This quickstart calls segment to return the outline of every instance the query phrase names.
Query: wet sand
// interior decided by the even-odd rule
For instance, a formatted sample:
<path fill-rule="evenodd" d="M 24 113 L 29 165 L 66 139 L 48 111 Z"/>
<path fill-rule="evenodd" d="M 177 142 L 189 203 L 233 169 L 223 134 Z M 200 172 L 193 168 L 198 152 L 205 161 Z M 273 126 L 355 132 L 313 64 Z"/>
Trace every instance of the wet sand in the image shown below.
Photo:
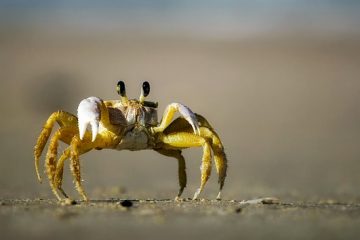
<path fill-rule="evenodd" d="M 73 204 L 61 204 L 54 200 L 44 199 L 6 199 L 0 200 L 0 225 L 2 239 L 98 239 L 102 238 L 125 239 L 235 239 L 327 239 L 355 239 L 360 233 L 360 203 L 353 202 L 345 203 L 332 200 L 315 202 L 253 201 L 224 200 L 220 201 L 203 199 L 194 201 L 187 199 L 181 202 L 164 199 L 128 199 L 124 204 L 124 199 L 91 200 L 88 204 L 79 200 Z"/>

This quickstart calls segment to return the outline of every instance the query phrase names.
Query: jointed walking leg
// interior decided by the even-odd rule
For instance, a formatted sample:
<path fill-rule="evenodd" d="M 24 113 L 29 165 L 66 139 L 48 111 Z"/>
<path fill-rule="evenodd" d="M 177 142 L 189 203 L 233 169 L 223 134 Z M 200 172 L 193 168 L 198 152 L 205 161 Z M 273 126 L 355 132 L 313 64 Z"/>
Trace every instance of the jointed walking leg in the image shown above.
<path fill-rule="evenodd" d="M 176 158 L 178 161 L 178 172 L 179 184 L 180 188 L 178 193 L 175 199 L 178 200 L 179 200 L 183 191 L 186 186 L 187 181 L 186 170 L 186 165 L 185 160 L 182 154 L 181 155 L 181 150 L 163 149 L 156 149 L 157 152 L 163 155 Z"/>

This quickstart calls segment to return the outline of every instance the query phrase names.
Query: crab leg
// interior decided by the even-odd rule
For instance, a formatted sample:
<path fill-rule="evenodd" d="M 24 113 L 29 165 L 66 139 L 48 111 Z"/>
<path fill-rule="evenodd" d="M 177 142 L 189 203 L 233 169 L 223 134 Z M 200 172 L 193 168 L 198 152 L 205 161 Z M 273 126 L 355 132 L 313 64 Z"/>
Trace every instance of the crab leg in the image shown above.
<path fill-rule="evenodd" d="M 37 142 L 34 148 L 35 168 L 38 179 L 41 183 L 42 180 L 39 171 L 39 162 L 41 154 L 51 133 L 53 127 L 56 121 L 61 127 L 66 126 L 77 126 L 77 117 L 67 112 L 62 111 L 58 111 L 53 113 L 52 113 L 44 125 L 42 130 L 37 140 Z"/>
<path fill-rule="evenodd" d="M 202 161 L 201 168 L 200 166 L 201 174 L 201 184 L 200 186 L 195 193 L 193 197 L 193 200 L 197 199 L 199 195 L 202 191 L 204 187 L 210 176 L 211 172 L 211 146 L 208 142 L 204 142 L 203 147 L 203 152 L 204 150 Z"/>
<path fill-rule="evenodd" d="M 63 194 L 65 198 L 68 198 L 68 196 L 62 188 L 63 172 L 64 164 L 65 160 L 66 160 L 70 157 L 71 149 L 69 146 L 63 153 L 59 159 L 56 166 L 56 170 L 54 178 L 54 184 L 57 189 Z"/>
<path fill-rule="evenodd" d="M 176 158 L 178 161 L 178 175 L 180 188 L 178 194 L 175 199 L 175 200 L 179 200 L 182 194 L 187 182 L 186 169 L 186 165 L 185 160 L 182 154 L 181 155 L 181 150 L 161 149 L 156 149 L 154 150 L 163 155 Z"/>
<path fill-rule="evenodd" d="M 58 199 L 60 202 L 61 198 L 58 193 L 54 184 L 54 177 L 56 169 L 56 162 L 57 154 L 58 142 L 61 132 L 59 129 L 54 135 L 51 140 L 49 146 L 46 157 L 45 166 L 46 172 L 49 180 L 50 186 L 54 194 Z"/>
<path fill-rule="evenodd" d="M 199 125 L 197 119 L 195 115 L 191 110 L 191 109 L 184 105 L 179 103 L 170 103 L 172 104 L 168 105 L 163 115 L 162 121 L 161 122 L 159 126 L 151 128 L 154 133 L 162 132 L 166 129 L 165 128 L 169 126 L 173 118 L 175 113 L 178 112 L 182 115 L 191 126 L 193 129 L 194 133 L 200 135 Z"/>
<path fill-rule="evenodd" d="M 82 186 L 81 182 L 80 163 L 79 159 L 80 153 L 79 149 L 80 141 L 79 137 L 78 136 L 74 136 L 71 142 L 71 146 L 70 159 L 71 163 L 70 164 L 70 169 L 75 179 L 75 186 L 77 190 L 82 197 L 85 201 L 88 201 L 88 199 Z"/>
<path fill-rule="evenodd" d="M 205 118 L 200 115 L 196 114 L 196 118 L 201 126 L 200 129 L 200 136 L 207 139 L 211 143 L 211 147 L 214 154 L 214 159 L 216 168 L 218 175 L 218 180 L 220 187 L 219 192 L 216 199 L 221 199 L 221 193 L 224 183 L 226 177 L 227 167 L 227 158 L 221 141 L 218 135 Z M 192 128 L 184 118 L 178 118 L 172 122 L 170 126 L 165 129 L 164 133 L 188 132 L 188 133 L 192 132 Z"/>
<path fill-rule="evenodd" d="M 80 165 L 79 156 L 97 147 L 102 148 L 106 148 L 106 142 L 101 136 L 96 138 L 94 142 L 91 140 L 91 136 L 90 132 L 86 132 L 84 136 L 83 140 L 81 140 L 78 134 L 74 135 L 71 141 L 69 149 L 70 149 L 70 169 L 72 174 L 74 178 L 75 186 L 76 189 L 85 201 L 88 201 L 88 199 L 81 183 L 82 179 L 81 178 Z M 62 163 L 59 159 L 59 169 L 57 173 L 60 180 L 61 170 Z M 67 158 L 65 157 L 63 161 Z"/>
<path fill-rule="evenodd" d="M 60 166 L 64 166 L 63 165 L 64 160 L 69 157 L 69 150 L 65 150 L 58 162 L 56 161 L 57 157 L 58 142 L 61 140 L 64 142 L 69 143 L 73 135 L 76 134 L 77 130 L 75 127 L 63 127 L 56 131 L 50 141 L 49 146 L 47 153 L 45 162 L 45 166 L 50 185 L 53 192 L 60 201 L 61 199 L 57 192 L 57 188 L 67 199 L 67 196 L 61 187 L 61 179 L 59 184 L 56 178 L 56 173 Z M 61 173 L 62 175 L 62 170 Z"/>
<path fill-rule="evenodd" d="M 219 192 L 216 199 L 220 200 L 221 198 L 221 192 L 224 185 L 225 177 L 226 179 L 227 167 L 227 158 L 225 153 L 224 148 L 220 140 L 220 139 L 213 129 L 205 127 L 201 127 L 201 136 L 206 138 L 211 139 L 211 145 L 214 155 L 214 160 L 216 168 L 218 175 L 218 182 L 220 186 Z"/>
<path fill-rule="evenodd" d="M 68 141 L 70 146 L 65 149 L 65 150 L 59 159 L 56 164 L 56 169 L 55 173 L 53 177 L 53 181 L 54 187 L 60 191 L 64 196 L 65 198 L 69 198 L 63 189 L 62 190 L 63 170 L 65 161 L 70 158 L 70 168 L 73 175 L 75 179 L 76 188 L 85 201 L 87 199 L 86 195 L 82 187 L 81 182 L 80 167 L 79 156 L 89 151 L 96 146 L 100 146 L 103 142 L 101 138 L 97 138 L 96 142 L 90 142 L 91 136 L 90 132 L 86 132 L 84 141 L 80 141 L 77 132 L 76 127 L 71 129 L 60 129 L 62 134 L 60 139 L 64 138 L 70 138 L 69 134 L 72 133 L 71 141 Z"/>
<path fill-rule="evenodd" d="M 196 147 L 203 146 L 203 155 L 201 167 L 201 183 L 199 189 L 195 193 L 193 199 L 197 199 L 199 195 L 202 191 L 211 174 L 211 145 L 208 140 L 192 133 L 182 132 L 177 133 L 173 133 L 166 135 L 161 135 L 160 138 L 161 141 L 166 144 L 164 147 L 165 149 L 184 148 L 192 147 Z"/>

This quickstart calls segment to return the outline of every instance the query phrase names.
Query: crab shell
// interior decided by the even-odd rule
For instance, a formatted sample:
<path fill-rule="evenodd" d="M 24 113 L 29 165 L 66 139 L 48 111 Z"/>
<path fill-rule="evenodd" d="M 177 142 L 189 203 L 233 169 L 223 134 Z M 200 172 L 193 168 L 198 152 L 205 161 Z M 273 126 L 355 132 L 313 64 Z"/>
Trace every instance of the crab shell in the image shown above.
<path fill-rule="evenodd" d="M 158 124 L 157 108 L 145 106 L 141 104 L 136 100 L 130 100 L 128 106 L 124 106 L 120 101 L 116 102 L 112 107 L 108 107 L 110 123 L 114 125 L 122 125 L 129 126 L 137 124 L 144 126 L 154 126 Z"/>
<path fill-rule="evenodd" d="M 152 148 L 154 145 L 153 139 L 149 131 L 149 127 L 156 126 L 158 123 L 157 109 L 153 107 L 144 106 L 135 100 L 130 100 L 128 106 L 121 105 L 121 101 L 112 106 L 114 107 L 108 107 L 110 124 L 117 125 L 121 128 L 125 128 L 122 139 L 115 149 L 119 150 L 123 150 L 125 149 L 134 151 L 137 150 Z M 106 128 L 101 122 L 100 124 L 100 131 Z"/>

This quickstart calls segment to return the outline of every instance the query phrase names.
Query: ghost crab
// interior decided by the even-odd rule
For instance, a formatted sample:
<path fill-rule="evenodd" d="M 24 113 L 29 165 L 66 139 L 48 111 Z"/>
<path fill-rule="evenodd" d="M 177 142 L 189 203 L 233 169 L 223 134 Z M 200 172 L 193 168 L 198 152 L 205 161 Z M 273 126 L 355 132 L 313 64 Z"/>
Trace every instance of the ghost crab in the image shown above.
<path fill-rule="evenodd" d="M 119 100 L 104 101 L 97 97 L 89 97 L 79 103 L 77 116 L 64 111 L 59 111 L 52 113 L 44 125 L 34 148 L 35 166 L 38 179 L 42 182 L 39 170 L 39 159 L 56 121 L 61 127 L 54 133 L 50 140 L 46 156 L 45 165 L 46 172 L 52 191 L 59 201 L 61 200 L 58 190 L 65 198 L 69 198 L 62 187 L 64 162 L 70 158 L 70 168 L 74 179 L 75 187 L 84 200 L 88 200 L 81 183 L 80 166 L 79 156 L 93 149 L 137 150 L 152 149 L 163 155 L 176 158 L 178 162 L 178 175 L 180 188 L 175 199 L 179 199 L 186 185 L 187 179 L 185 169 L 185 160 L 180 150 L 191 147 L 203 147 L 203 154 L 201 168 L 201 184 L 192 198 L 196 200 L 204 187 L 211 173 L 211 160 L 213 151 L 220 189 L 216 199 L 221 199 L 221 191 L 223 187 L 227 169 L 227 159 L 220 138 L 205 118 L 192 112 L 188 107 L 179 103 L 172 103 L 168 105 L 160 122 L 157 121 L 157 103 L 144 100 L 150 92 L 150 86 L 148 82 L 143 82 L 140 98 L 129 100 L 126 95 L 125 85 L 123 81 L 119 81 L 117 85 L 117 91 L 120 96 Z M 58 159 L 57 152 L 59 140 L 69 145 Z M 181 116 L 173 121 L 172 120 L 177 111 Z"/>

